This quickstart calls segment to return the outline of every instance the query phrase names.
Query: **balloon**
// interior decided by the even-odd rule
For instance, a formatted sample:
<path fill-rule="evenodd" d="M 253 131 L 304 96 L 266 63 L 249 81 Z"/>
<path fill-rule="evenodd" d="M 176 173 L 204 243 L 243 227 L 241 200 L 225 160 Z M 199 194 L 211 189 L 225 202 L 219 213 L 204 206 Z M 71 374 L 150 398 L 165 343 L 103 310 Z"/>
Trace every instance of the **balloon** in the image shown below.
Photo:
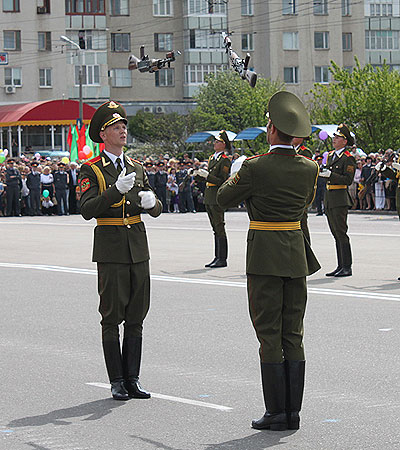
<path fill-rule="evenodd" d="M 7 156 L 8 154 L 8 149 L 4 149 L 3 152 L 4 156 Z"/>
<path fill-rule="evenodd" d="M 67 157 L 63 157 L 61 160 L 62 163 L 67 164 L 69 163 L 69 158 Z"/>
<path fill-rule="evenodd" d="M 44 190 L 42 194 L 44 198 L 50 197 L 49 196 L 50 192 L 46 189 L 47 190 Z"/>
<path fill-rule="evenodd" d="M 318 137 L 319 135 L 320 140 L 324 140 L 323 141 L 327 139 L 328 137 L 328 133 L 324 130 L 322 130 L 320 131 Z"/>
<path fill-rule="evenodd" d="M 87 145 L 85 145 L 84 147 L 83 145 L 82 152 L 86 155 L 87 155 L 92 152 L 91 148 Z"/>
<path fill-rule="evenodd" d="M 4 162 L 5 160 L 5 156 L 2 154 L 0 154 L 0 164 Z"/>
<path fill-rule="evenodd" d="M 36 159 L 40 159 L 40 155 L 41 157 L 40 153 L 35 153 L 34 156 Z"/>
<path fill-rule="evenodd" d="M 87 159 L 87 157 L 85 153 L 83 151 L 79 151 L 78 154 L 78 158 L 81 160 Z"/>
<path fill-rule="evenodd" d="M 87 158 L 91 158 L 93 155 L 93 151 L 90 149 L 89 153 L 87 154 L 86 155 Z"/>

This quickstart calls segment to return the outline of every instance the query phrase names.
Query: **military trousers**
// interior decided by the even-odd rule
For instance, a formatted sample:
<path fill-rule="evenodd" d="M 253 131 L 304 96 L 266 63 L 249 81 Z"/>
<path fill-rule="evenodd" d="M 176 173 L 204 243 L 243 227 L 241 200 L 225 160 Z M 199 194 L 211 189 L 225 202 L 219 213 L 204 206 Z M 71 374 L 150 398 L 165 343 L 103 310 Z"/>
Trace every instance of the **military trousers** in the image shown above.
<path fill-rule="evenodd" d="M 224 214 L 225 210 L 220 207 L 219 205 L 215 204 L 209 205 L 211 204 L 206 204 L 205 207 L 211 225 L 214 232 L 215 236 L 220 237 L 226 237 L 225 225 L 224 218 Z"/>
<path fill-rule="evenodd" d="M 342 206 L 340 207 L 331 208 L 327 207 L 325 212 L 327 217 L 330 230 L 335 240 L 337 252 L 338 266 L 343 267 L 349 267 L 352 263 L 350 240 L 347 234 L 348 229 L 347 220 L 349 206 Z"/>
<path fill-rule="evenodd" d="M 98 291 L 100 298 L 99 311 L 102 317 L 101 323 L 102 327 L 102 335 L 103 341 L 110 340 L 117 340 L 119 337 L 119 325 L 124 322 L 124 337 L 142 337 L 143 322 L 149 309 L 150 303 L 150 283 L 149 262 L 146 261 L 133 264 L 111 263 L 97 263 L 98 275 Z"/>
<path fill-rule="evenodd" d="M 306 277 L 293 278 L 264 275 L 247 274 L 247 285 L 250 316 L 260 345 L 259 351 L 261 363 L 280 363 L 284 360 L 300 361 L 305 359 L 303 344 L 303 322 L 307 299 Z"/>

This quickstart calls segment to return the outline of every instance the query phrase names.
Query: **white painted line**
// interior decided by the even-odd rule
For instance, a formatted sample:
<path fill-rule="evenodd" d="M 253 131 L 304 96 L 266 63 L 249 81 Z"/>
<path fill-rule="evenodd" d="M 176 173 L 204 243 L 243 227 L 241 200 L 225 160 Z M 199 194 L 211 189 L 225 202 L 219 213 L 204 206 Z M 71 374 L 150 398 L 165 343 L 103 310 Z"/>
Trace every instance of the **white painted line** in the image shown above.
<path fill-rule="evenodd" d="M 318 294 L 328 296 L 333 296 L 348 297 L 370 299 L 395 301 L 400 302 L 400 295 L 375 292 L 352 290 L 347 291 L 341 290 L 318 288 L 308 288 L 308 292 L 311 294 Z M 160 275 L 152 275 L 151 278 L 154 281 L 181 283 L 196 284 L 227 287 L 246 288 L 246 282 L 230 282 L 222 280 L 208 279 L 164 276 Z M 0 267 L 38 270 L 89 275 L 97 275 L 97 271 L 94 269 L 75 268 L 59 266 L 30 264 L 8 263 L 0 263 Z"/>
<path fill-rule="evenodd" d="M 225 406 L 194 400 L 171 396 L 152 392 L 151 395 L 154 398 L 165 400 L 197 406 L 220 410 L 221 411 L 230 411 L 234 408 Z M 89 382 L 91 383 L 85 383 L 88 385 L 107 389 L 109 390 L 111 385 L 103 383 Z"/>

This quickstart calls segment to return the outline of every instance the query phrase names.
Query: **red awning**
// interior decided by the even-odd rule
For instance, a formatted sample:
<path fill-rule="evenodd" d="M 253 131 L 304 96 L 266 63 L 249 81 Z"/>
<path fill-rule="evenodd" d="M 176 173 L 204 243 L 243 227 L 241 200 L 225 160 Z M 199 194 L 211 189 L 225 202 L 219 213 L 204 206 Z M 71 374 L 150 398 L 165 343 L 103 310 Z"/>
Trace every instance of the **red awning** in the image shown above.
<path fill-rule="evenodd" d="M 23 125 L 26 126 L 49 125 L 67 125 L 74 124 L 79 116 L 79 101 L 69 100 L 54 100 L 50 101 L 46 101 L 18 104 L 9 104 L 0 106 L 0 127 Z M 83 103 L 83 122 L 88 124 L 96 109 L 91 106 Z"/>

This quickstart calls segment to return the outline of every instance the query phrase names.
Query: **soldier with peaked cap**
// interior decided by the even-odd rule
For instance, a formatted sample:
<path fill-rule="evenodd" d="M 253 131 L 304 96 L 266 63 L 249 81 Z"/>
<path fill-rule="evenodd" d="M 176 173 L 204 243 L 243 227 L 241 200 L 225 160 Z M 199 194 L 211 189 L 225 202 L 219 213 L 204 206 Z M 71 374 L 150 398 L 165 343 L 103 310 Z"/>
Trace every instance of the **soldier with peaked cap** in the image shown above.
<path fill-rule="evenodd" d="M 100 106 L 92 117 L 89 131 L 91 139 L 95 142 L 105 144 L 105 150 L 98 156 L 82 165 L 79 178 L 81 197 L 81 214 L 87 221 L 96 217 L 97 225 L 94 231 L 93 261 L 97 263 L 101 321 L 103 350 L 113 398 L 117 400 L 126 400 L 130 398 L 149 398 L 150 394 L 143 389 L 139 382 L 139 375 L 141 359 L 143 322 L 148 312 L 150 297 L 149 252 L 145 227 L 140 215 L 146 212 L 155 218 L 160 214 L 163 206 L 151 189 L 143 165 L 125 156 L 123 150 L 127 137 L 127 122 L 125 109 L 116 102 L 110 101 Z M 118 326 L 124 322 L 124 333 L 121 353 Z"/>
<path fill-rule="evenodd" d="M 204 266 L 209 268 L 226 267 L 227 265 L 228 243 L 225 229 L 224 214 L 225 210 L 218 205 L 216 198 L 218 189 L 229 176 L 231 163 L 224 151 L 231 151 L 231 143 L 225 130 L 223 130 L 215 137 L 214 146 L 214 154 L 209 157 L 208 164 L 208 170 L 204 169 L 198 169 L 193 172 L 198 182 L 206 180 L 206 186 L 204 196 L 204 203 L 207 214 L 214 233 L 214 240 L 215 256 L 213 260 Z"/>
<path fill-rule="evenodd" d="M 324 204 L 330 230 L 335 240 L 337 256 L 337 267 L 332 272 L 326 273 L 326 276 L 343 277 L 352 275 L 352 255 L 350 241 L 346 231 L 348 230 L 347 221 L 348 211 L 353 203 L 347 188 L 352 184 L 354 178 L 356 166 L 356 162 L 354 158 L 346 148 L 352 146 L 354 141 L 347 126 L 341 123 L 334 134 L 333 141 L 334 151 L 330 152 L 327 160 L 326 169 L 321 171 L 320 176 L 327 180 Z"/>
<path fill-rule="evenodd" d="M 299 413 L 302 403 L 305 369 L 305 358 L 303 346 L 303 319 L 305 312 L 307 297 L 306 277 L 317 271 L 320 267 L 300 227 L 300 222 L 306 208 L 313 201 L 319 169 L 315 162 L 298 154 L 291 144 L 294 136 L 306 137 L 312 132 L 308 114 L 302 102 L 293 94 L 281 91 L 272 96 L 268 104 L 269 118 L 267 129 L 267 140 L 271 147 L 268 153 L 248 158 L 237 173 L 227 180 L 218 190 L 217 200 L 221 208 L 227 208 L 245 201 L 250 221 L 247 239 L 247 258 L 246 265 L 248 298 L 250 316 L 260 344 L 261 375 L 266 411 L 262 418 L 252 422 L 253 428 L 260 429 L 282 430 L 299 428 Z"/>

